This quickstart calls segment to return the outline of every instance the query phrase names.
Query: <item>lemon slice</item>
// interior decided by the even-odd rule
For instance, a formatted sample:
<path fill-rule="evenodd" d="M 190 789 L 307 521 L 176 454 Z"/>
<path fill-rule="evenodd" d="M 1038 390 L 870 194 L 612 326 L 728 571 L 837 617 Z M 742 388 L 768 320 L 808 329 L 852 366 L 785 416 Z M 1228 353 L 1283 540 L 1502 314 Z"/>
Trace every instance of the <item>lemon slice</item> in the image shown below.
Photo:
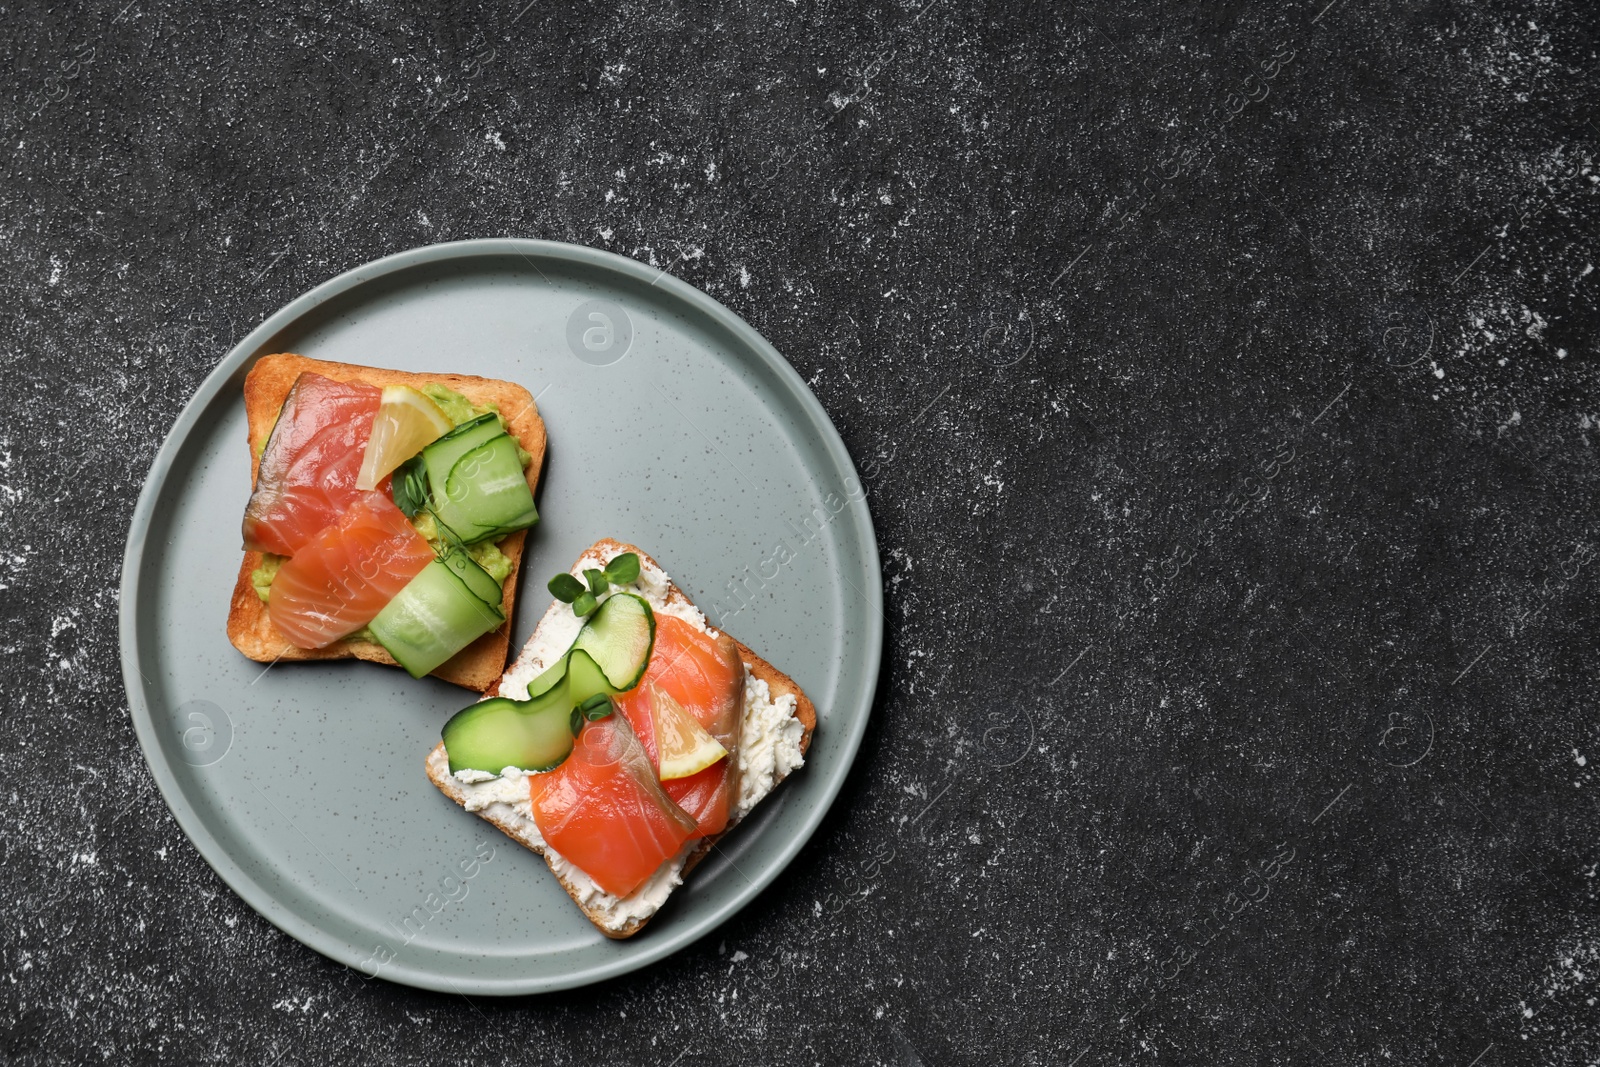
<path fill-rule="evenodd" d="M 384 386 L 379 409 L 376 414 L 356 485 L 360 490 L 372 490 L 385 477 L 427 445 L 453 428 L 453 424 L 435 402 L 416 389 L 405 385 Z"/>
<path fill-rule="evenodd" d="M 672 696 L 652 683 L 650 689 L 660 763 L 659 778 L 664 781 L 687 777 L 707 768 L 727 756 L 727 750 Z"/>

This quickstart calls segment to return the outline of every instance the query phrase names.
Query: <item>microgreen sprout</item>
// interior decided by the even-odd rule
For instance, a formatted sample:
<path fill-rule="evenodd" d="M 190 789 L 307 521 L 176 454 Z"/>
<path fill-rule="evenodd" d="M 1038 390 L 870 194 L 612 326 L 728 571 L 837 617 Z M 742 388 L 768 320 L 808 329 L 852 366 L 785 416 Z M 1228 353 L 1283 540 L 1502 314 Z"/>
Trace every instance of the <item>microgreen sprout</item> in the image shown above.
<path fill-rule="evenodd" d="M 612 585 L 624 585 L 637 580 L 640 572 L 640 561 L 637 553 L 629 552 L 614 557 L 604 569 L 586 568 L 583 573 L 588 586 L 570 573 L 560 573 L 552 578 L 547 585 L 549 592 L 559 601 L 570 604 L 578 617 L 586 617 L 598 607 L 601 597 L 607 593 Z"/>

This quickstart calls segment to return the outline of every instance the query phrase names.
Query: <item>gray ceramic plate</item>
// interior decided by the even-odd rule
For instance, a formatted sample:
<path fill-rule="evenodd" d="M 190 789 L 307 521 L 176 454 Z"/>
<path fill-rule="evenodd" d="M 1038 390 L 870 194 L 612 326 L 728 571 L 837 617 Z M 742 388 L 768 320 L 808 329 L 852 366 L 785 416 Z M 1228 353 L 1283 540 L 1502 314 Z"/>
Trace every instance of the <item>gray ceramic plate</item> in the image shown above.
<path fill-rule="evenodd" d="M 292 302 L 248 336 L 206 380 L 160 451 L 135 512 L 125 557 L 120 620 L 124 673 L 136 730 L 153 775 L 178 822 L 210 865 L 260 914 L 309 946 L 368 975 L 444 991 L 508 995 L 577 986 L 626 972 L 663 957 L 713 929 L 775 880 L 814 830 L 841 786 L 865 728 L 879 667 L 883 622 L 879 563 L 868 511 L 850 459 L 828 417 L 793 369 L 747 324 L 704 294 L 658 270 L 602 251 L 541 241 L 495 239 L 415 249 L 348 272 Z M 422 767 L 445 719 L 471 699 L 466 690 L 356 661 L 263 667 L 238 655 L 223 632 L 249 478 L 241 382 L 254 357 L 274 351 L 419 371 L 456 371 L 518 381 L 537 395 L 550 440 L 539 503 L 543 518 L 530 537 L 513 647 L 521 646 L 549 600 L 542 582 L 602 535 L 644 546 L 713 618 L 795 678 L 814 699 L 821 718 L 807 764 L 731 835 L 638 937 L 610 943 L 579 914 L 539 860 L 433 790 Z"/>

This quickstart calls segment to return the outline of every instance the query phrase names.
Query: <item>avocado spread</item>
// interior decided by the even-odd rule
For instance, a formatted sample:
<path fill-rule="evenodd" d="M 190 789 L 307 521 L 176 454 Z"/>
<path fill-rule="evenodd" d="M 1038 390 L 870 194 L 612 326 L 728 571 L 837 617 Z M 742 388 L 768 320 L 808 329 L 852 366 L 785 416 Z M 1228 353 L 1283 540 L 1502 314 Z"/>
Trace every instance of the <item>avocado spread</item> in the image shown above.
<path fill-rule="evenodd" d="M 261 564 L 251 572 L 251 582 L 257 594 L 263 602 L 267 602 L 271 585 L 279 569 L 288 557 L 269 553 L 265 553 Z"/>
<path fill-rule="evenodd" d="M 418 390 L 434 402 L 455 425 L 459 425 L 487 412 L 494 411 L 498 414 L 496 405 L 473 406 L 465 396 L 436 383 L 425 383 Z"/>
<path fill-rule="evenodd" d="M 436 383 L 426 383 L 418 390 L 436 403 L 453 424 L 458 426 L 486 413 L 493 412 L 499 417 L 499 424 L 502 430 L 509 433 L 509 425 L 496 404 L 472 405 L 465 396 Z M 517 440 L 518 456 L 525 470 L 530 464 L 532 457 Z"/>

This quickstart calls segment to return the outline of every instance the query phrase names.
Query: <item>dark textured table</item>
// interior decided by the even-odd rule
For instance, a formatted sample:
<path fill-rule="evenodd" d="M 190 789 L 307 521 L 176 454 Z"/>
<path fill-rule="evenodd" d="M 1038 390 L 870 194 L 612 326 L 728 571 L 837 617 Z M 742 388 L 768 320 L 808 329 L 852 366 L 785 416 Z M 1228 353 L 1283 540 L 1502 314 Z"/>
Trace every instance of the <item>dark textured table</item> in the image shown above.
<path fill-rule="evenodd" d="M 77 10 L 7 7 L 4 194 L 0 596 L 6 620 L 1 1051 L 15 1062 L 727 1064 L 1592 1063 L 1600 1056 L 1600 795 L 1597 312 L 1597 11 L 1591 3 L 1118 4 L 1092 8 L 953 4 L 658 6 L 328 4 L 292 10 L 114 1 Z M 119 674 L 116 611 L 121 547 L 138 487 L 181 405 L 236 339 L 288 299 L 344 269 L 414 245 L 505 233 L 590 244 L 668 268 L 750 320 L 795 365 L 836 421 L 869 486 L 892 615 L 874 724 L 838 805 L 787 875 L 714 936 L 636 975 L 568 994 L 501 1002 L 370 983 L 277 932 L 210 872 L 167 814 L 134 741 Z"/>

